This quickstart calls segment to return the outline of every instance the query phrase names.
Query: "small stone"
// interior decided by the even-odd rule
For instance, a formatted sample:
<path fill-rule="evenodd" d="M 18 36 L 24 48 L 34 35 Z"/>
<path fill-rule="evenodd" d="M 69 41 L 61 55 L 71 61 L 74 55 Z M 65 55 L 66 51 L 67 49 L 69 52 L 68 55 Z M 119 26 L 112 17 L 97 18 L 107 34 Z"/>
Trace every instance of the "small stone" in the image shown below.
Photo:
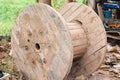
<path fill-rule="evenodd" d="M 117 69 L 120 69 L 120 63 L 117 64 L 113 66 L 113 67 Z"/>

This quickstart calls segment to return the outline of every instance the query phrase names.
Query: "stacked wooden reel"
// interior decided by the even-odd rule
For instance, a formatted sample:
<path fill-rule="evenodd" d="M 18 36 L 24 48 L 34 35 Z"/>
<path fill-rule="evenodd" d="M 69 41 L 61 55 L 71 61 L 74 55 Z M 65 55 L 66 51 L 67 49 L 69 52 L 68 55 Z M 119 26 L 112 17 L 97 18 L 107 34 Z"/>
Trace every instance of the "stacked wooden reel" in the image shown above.
<path fill-rule="evenodd" d="M 26 80 L 64 80 L 62 79 L 70 80 L 74 80 L 75 77 L 78 76 L 82 75 L 87 76 L 94 72 L 101 64 L 104 58 L 106 51 L 106 34 L 102 23 L 100 19 L 94 11 L 90 8 L 83 4 L 74 3 L 70 3 L 62 7 L 59 11 L 59 13 L 51 7 L 45 4 L 39 3 L 41 4 L 30 5 L 32 6 L 27 7 L 21 12 L 20 13 L 16 20 L 15 24 L 12 30 L 12 50 L 15 61 L 20 71 L 26 76 Z"/>

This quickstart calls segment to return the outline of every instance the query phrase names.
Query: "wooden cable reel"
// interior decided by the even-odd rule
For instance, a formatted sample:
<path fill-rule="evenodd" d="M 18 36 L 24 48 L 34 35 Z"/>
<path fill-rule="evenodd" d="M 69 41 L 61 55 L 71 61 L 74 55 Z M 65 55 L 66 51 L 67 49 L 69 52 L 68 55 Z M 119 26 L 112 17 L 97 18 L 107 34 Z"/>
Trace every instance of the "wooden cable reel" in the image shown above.
<path fill-rule="evenodd" d="M 55 10 L 49 6 L 45 4 L 39 3 L 41 4 L 36 4 L 25 8 L 19 15 L 16 20 L 15 24 L 12 30 L 12 40 L 11 38 L 12 46 L 12 50 L 15 61 L 20 71 L 25 74 L 27 80 L 31 79 L 38 80 L 53 80 L 74 79 L 76 76 L 83 75 L 87 76 L 94 72 L 100 65 L 102 62 L 104 58 L 106 50 L 106 34 L 104 28 L 100 19 L 94 11 L 85 5 L 83 4 L 74 3 L 70 3 L 64 6 L 59 10 L 60 14 Z"/>

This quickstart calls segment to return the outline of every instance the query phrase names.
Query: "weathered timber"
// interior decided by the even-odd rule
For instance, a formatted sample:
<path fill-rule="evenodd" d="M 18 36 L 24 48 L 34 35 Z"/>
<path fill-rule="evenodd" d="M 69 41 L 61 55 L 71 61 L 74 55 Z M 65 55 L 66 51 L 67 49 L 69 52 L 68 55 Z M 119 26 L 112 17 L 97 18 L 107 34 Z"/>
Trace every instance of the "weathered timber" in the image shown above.
<path fill-rule="evenodd" d="M 21 12 L 16 20 L 15 24 L 12 31 L 12 50 L 15 61 L 18 67 L 22 73 L 23 73 L 31 80 L 31 79 L 36 80 L 63 80 L 64 76 L 65 78 L 66 73 L 70 68 L 71 64 L 72 66 L 73 55 L 70 35 L 67 28 L 65 24 L 66 24 L 64 20 L 59 14 L 59 13 L 47 5 L 43 4 L 35 4 L 37 5 L 33 5 L 26 8 Z"/>
<path fill-rule="evenodd" d="M 117 39 L 115 40 L 120 40 L 120 31 L 110 30 L 111 31 L 106 31 L 107 35 L 108 38 Z"/>
<path fill-rule="evenodd" d="M 85 5 L 83 4 L 74 3 L 70 3 L 64 6 L 59 10 L 60 14 L 48 5 L 40 3 L 41 4 L 36 4 L 25 8 L 19 15 L 16 20 L 16 21 L 12 30 L 12 40 L 11 38 L 12 46 L 12 50 L 15 61 L 18 67 L 22 73 L 26 76 L 27 80 L 31 79 L 40 80 L 64 80 L 62 79 L 73 80 L 76 76 L 83 75 L 87 76 L 89 75 L 93 72 L 99 67 L 103 60 L 106 52 L 106 36 L 104 28 L 100 19 L 94 11 Z"/>
<path fill-rule="evenodd" d="M 66 21 L 68 23 L 77 21 L 77 23 L 78 21 L 82 30 L 83 28 L 84 33 L 82 34 L 80 39 L 79 40 L 80 42 L 76 44 L 83 43 L 83 44 L 79 45 L 82 47 L 80 48 L 79 49 L 83 48 L 84 49 L 80 50 L 80 51 L 84 50 L 83 55 L 81 58 L 76 58 L 76 52 L 74 50 L 74 60 L 73 65 L 71 71 L 69 75 L 69 78 L 75 78 L 76 76 L 83 75 L 87 76 L 94 72 L 101 64 L 105 56 L 106 50 L 106 41 L 107 43 L 106 37 L 106 33 L 103 26 L 102 22 L 98 16 L 92 9 L 87 6 L 83 4 L 74 3 L 70 3 L 62 7 L 59 11 Z M 77 54 L 77 55 L 82 54 L 82 53 L 81 53 Z M 86 47 L 84 48 L 83 47 L 84 45 Z M 85 39 L 82 37 L 86 37 Z M 86 44 L 86 40 L 87 38 L 87 42 Z M 74 47 L 73 45 L 73 49 L 75 49 Z M 78 31 L 74 32 L 77 33 L 77 32 Z M 74 43 L 73 44 L 74 46 Z"/>

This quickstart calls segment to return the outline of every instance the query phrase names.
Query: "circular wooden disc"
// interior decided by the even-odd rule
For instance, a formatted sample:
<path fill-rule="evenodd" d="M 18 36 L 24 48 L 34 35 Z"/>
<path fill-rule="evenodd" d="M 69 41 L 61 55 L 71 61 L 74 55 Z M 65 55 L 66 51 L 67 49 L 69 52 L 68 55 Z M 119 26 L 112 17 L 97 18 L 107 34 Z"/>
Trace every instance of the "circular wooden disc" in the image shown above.
<path fill-rule="evenodd" d="M 70 3 L 62 7 L 59 11 L 65 19 L 68 22 L 72 22 L 77 21 L 81 23 L 82 24 L 81 26 L 84 30 L 86 34 L 84 35 L 87 36 L 88 46 L 87 45 L 87 50 L 83 57 L 76 60 L 75 61 L 73 64 L 70 75 L 70 79 L 72 77 L 80 76 L 78 75 L 83 75 L 87 76 L 94 72 L 102 63 L 105 56 L 106 50 L 106 33 L 103 26 L 102 22 L 95 12 L 90 8 L 83 4 L 75 3 Z"/>
<path fill-rule="evenodd" d="M 15 61 L 17 65 L 21 72 L 29 79 L 25 79 L 28 80 L 63 80 L 63 79 L 70 68 L 68 68 L 72 65 L 73 55 L 71 40 L 70 36 L 67 30 L 65 22 L 62 18 L 59 13 L 58 13 L 53 9 L 49 6 L 44 4 L 36 4 L 25 8 L 19 15 L 16 20 L 15 24 L 12 30 L 12 50 Z"/>

